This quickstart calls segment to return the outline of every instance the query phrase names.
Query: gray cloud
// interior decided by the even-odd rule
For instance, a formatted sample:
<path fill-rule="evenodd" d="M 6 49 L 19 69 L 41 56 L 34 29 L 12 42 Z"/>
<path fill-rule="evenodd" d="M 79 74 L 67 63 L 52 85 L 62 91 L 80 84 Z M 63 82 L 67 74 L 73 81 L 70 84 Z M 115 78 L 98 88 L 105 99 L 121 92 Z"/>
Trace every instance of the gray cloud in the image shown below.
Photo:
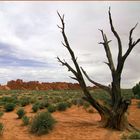
<path fill-rule="evenodd" d="M 28 80 L 53 81 L 68 81 L 75 82 L 67 76 L 71 75 L 66 68 L 59 66 L 61 65 L 57 62 L 56 55 L 67 60 L 70 64 L 72 62 L 68 53 L 61 43 L 62 37 L 60 31 L 56 25 L 61 23 L 56 13 L 57 9 L 61 13 L 65 13 L 66 31 L 67 35 L 72 48 L 78 58 L 78 61 L 82 67 L 84 67 L 91 77 L 96 80 L 105 84 L 108 84 L 111 80 L 109 68 L 103 63 L 106 59 L 105 53 L 103 47 L 97 43 L 103 40 L 98 29 L 103 29 L 107 35 L 107 37 L 113 41 L 110 43 L 114 61 L 116 60 L 117 44 L 115 38 L 110 30 L 107 11 L 109 6 L 111 6 L 112 16 L 116 30 L 117 30 L 121 37 L 123 42 L 123 52 L 125 52 L 128 46 L 128 37 L 129 31 L 140 19 L 139 12 L 140 14 L 140 2 L 136 2 L 104 1 L 88 1 L 90 2 L 83 1 L 69 2 L 71 1 L 57 2 L 44 1 L 32 2 L 21 2 L 0 2 L 0 40 L 1 42 L 0 47 L 0 61 L 1 67 L 0 71 L 1 83 L 3 83 L 10 79 L 21 78 Z M 133 51 L 126 62 L 122 78 L 122 87 L 132 87 L 139 79 L 139 73 L 140 69 L 138 62 L 140 59 L 140 44 Z M 133 36 L 134 39 L 140 37 L 140 27 L 139 24 Z M 14 68 L 15 74 L 11 74 Z"/>
<path fill-rule="evenodd" d="M 0 42 L 0 65 L 6 67 L 13 66 L 17 67 L 17 66 L 32 67 L 51 67 L 51 65 L 46 64 L 48 63 L 43 62 L 30 59 L 24 58 L 18 58 L 16 55 L 16 50 L 15 52 L 12 48 L 12 45 L 7 44 Z"/>

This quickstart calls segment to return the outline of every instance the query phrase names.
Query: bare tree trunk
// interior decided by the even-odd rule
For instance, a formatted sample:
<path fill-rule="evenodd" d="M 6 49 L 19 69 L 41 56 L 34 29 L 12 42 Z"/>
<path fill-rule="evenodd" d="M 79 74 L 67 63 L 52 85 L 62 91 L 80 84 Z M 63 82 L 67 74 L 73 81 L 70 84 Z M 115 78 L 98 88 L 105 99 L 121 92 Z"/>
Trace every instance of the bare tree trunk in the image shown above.
<path fill-rule="evenodd" d="M 62 17 L 58 12 L 58 15 L 61 21 L 62 25 L 62 27 L 58 26 L 61 30 L 64 41 L 64 44 L 62 41 L 63 46 L 67 49 L 72 59 L 73 65 L 74 63 L 74 68 L 71 66 L 64 60 L 62 61 L 58 56 L 57 58 L 60 63 L 68 68 L 68 71 L 71 71 L 75 77 L 70 77 L 73 79 L 79 82 L 81 88 L 84 94 L 84 95 L 83 99 L 90 103 L 99 113 L 101 117 L 101 122 L 104 127 L 112 128 L 114 129 L 121 130 L 128 129 L 132 128 L 132 125 L 130 125 L 127 119 L 127 112 L 128 106 L 131 104 L 130 100 L 123 99 L 122 95 L 121 94 L 121 76 L 124 64 L 125 61 L 128 56 L 134 47 L 136 45 L 140 42 L 140 38 L 135 41 L 132 40 L 132 34 L 137 25 L 137 24 L 130 30 L 129 37 L 129 45 L 127 50 L 125 54 L 123 56 L 122 51 L 122 45 L 121 40 L 118 34 L 115 30 L 113 24 L 111 16 L 110 7 L 109 10 L 109 18 L 111 30 L 116 38 L 118 43 L 118 54 L 117 65 L 115 69 L 114 63 L 112 58 L 112 54 L 110 49 L 109 44 L 112 40 L 108 40 L 106 34 L 104 34 L 103 30 L 100 30 L 103 38 L 103 42 L 98 43 L 101 44 L 105 47 L 104 48 L 108 62 L 104 62 L 109 66 L 110 72 L 111 70 L 112 80 L 111 87 L 104 85 L 94 81 L 91 79 L 83 68 L 80 69 L 80 68 L 74 53 L 69 44 L 65 31 L 64 14 Z M 92 97 L 86 85 L 85 81 L 83 77 L 82 72 L 83 72 L 86 77 L 90 82 L 99 87 L 107 91 L 109 94 L 111 98 L 112 103 L 110 107 L 101 104 L 96 100 Z"/>

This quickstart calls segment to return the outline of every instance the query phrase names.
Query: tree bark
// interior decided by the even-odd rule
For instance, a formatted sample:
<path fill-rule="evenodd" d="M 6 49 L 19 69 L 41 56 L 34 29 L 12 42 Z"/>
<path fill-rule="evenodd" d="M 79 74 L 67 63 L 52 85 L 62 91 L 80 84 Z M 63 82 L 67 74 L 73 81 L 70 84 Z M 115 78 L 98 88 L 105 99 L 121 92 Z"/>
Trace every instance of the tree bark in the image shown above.
<path fill-rule="evenodd" d="M 121 101 L 123 100 L 121 100 L 119 105 L 118 105 L 117 109 L 115 108 L 111 110 L 110 111 L 108 115 L 108 113 L 104 114 L 103 119 L 101 119 L 101 123 L 102 122 L 104 127 L 106 127 L 119 130 L 123 130 L 128 128 L 129 127 L 129 123 L 127 119 L 127 113 L 128 105 L 130 105 L 130 101 L 128 100 Z"/>
<path fill-rule="evenodd" d="M 109 66 L 111 73 L 112 78 L 111 87 L 109 86 L 103 85 L 90 79 L 86 72 L 82 67 L 81 70 L 73 51 L 71 48 L 66 35 L 65 32 L 64 14 L 62 17 L 58 12 L 58 15 L 61 21 L 62 25 L 62 27 L 58 26 L 61 30 L 64 41 L 64 44 L 62 41 L 63 46 L 67 49 L 72 59 L 73 65 L 74 63 L 74 68 L 71 66 L 64 60 L 62 61 L 58 56 L 57 58 L 60 63 L 68 68 L 68 71 L 71 71 L 75 77 L 70 77 L 73 79 L 79 82 L 81 88 L 84 94 L 84 95 L 83 99 L 90 103 L 99 113 L 101 117 L 101 124 L 105 127 L 106 127 L 119 130 L 122 130 L 127 129 L 133 126 L 129 124 L 129 123 L 127 119 L 127 111 L 128 107 L 130 104 L 130 100 L 124 100 L 121 94 L 121 76 L 124 64 L 126 59 L 131 52 L 134 47 L 135 46 L 140 42 L 140 38 L 139 38 L 135 41 L 132 40 L 132 34 L 137 25 L 137 24 L 130 30 L 129 35 L 129 44 L 128 48 L 124 54 L 123 56 L 122 51 L 122 45 L 121 40 L 113 25 L 113 22 L 111 16 L 110 7 L 109 10 L 109 19 L 111 30 L 116 38 L 118 43 L 118 56 L 117 63 L 116 67 L 115 67 L 112 55 L 109 44 L 112 40 L 108 40 L 106 34 L 102 31 L 104 30 L 100 30 L 102 35 L 103 41 L 103 42 L 98 43 L 103 45 L 106 55 L 108 62 L 104 62 Z M 101 104 L 91 96 L 90 92 L 87 87 L 82 72 L 83 72 L 86 77 L 90 82 L 103 89 L 107 91 L 111 97 L 112 105 L 109 107 Z"/>

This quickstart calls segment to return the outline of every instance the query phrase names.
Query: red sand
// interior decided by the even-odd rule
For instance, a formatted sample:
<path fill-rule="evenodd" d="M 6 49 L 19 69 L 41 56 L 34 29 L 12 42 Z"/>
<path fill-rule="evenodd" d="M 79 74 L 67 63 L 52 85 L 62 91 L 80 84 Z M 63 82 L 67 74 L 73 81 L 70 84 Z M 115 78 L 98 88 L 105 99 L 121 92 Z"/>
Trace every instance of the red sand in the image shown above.
<path fill-rule="evenodd" d="M 100 120 L 100 116 L 96 113 L 87 113 L 84 109 L 73 106 L 73 107 L 64 112 L 57 112 L 53 113 L 54 118 L 58 121 L 57 122 L 53 130 L 49 134 L 41 136 L 36 136 L 32 134 L 29 133 L 28 128 L 27 126 L 22 126 L 22 121 L 19 119 L 17 119 L 16 111 L 7 113 L 4 113 L 4 114 L 0 120 L 0 122 L 4 122 L 5 129 L 3 134 L 4 135 L 0 137 L 0 140 L 120 140 L 120 135 L 123 133 L 119 131 L 114 131 L 112 130 L 99 127 L 98 121 Z M 129 114 L 129 119 L 131 123 L 140 128 L 140 120 L 139 122 L 140 114 L 140 109 L 137 108 L 136 105 L 137 100 L 133 100 L 132 104 L 129 110 L 130 116 Z M 31 112 L 31 106 L 26 106 L 25 109 L 27 113 L 26 116 L 31 116 L 35 115 Z"/>

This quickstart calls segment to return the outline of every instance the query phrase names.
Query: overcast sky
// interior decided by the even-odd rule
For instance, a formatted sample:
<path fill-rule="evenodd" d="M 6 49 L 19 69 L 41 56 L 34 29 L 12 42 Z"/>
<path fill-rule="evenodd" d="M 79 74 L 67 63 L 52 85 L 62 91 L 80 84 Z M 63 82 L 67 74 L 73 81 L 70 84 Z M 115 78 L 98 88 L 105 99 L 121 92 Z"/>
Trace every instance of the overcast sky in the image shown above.
<path fill-rule="evenodd" d="M 116 2 L 112 1 L 107 2 L 99 1 L 95 2 L 93 1 L 87 2 L 82 1 L 80 2 L 58 1 L 48 2 L 50 1 L 20 2 L 0 2 L 0 3 L 0 83 L 4 84 L 8 81 L 14 79 L 22 79 L 26 81 L 34 80 L 50 82 L 62 81 L 71 82 L 76 82 L 69 78 L 71 74 L 67 69 L 61 66 L 57 61 L 56 57 L 58 56 L 71 64 L 71 59 L 66 49 L 62 46 L 61 42 L 63 39 L 60 30 L 57 26 L 58 23 L 60 26 L 60 21 L 56 12 L 58 10 L 61 14 L 65 14 L 66 31 L 70 44 L 76 55 L 80 64 L 94 80 L 108 85 L 111 81 L 109 68 L 103 63 L 106 59 L 105 53 L 103 48 L 104 47 L 98 44 L 102 39 L 101 34 L 98 29 L 103 29 L 108 36 L 108 39 L 112 40 L 110 46 L 114 57 L 114 61 L 116 60 L 117 48 L 116 40 L 113 35 L 110 29 L 108 17 L 108 9 L 110 5 L 114 25 L 119 34 L 122 39 L 123 45 L 123 52 L 125 52 L 128 46 L 128 35 L 131 28 L 138 22 L 140 23 L 140 2 L 124 2 L 118 1 Z M 129 88 L 135 85 L 140 79 L 140 43 L 134 49 L 128 58 L 125 64 L 122 76 L 122 87 Z M 134 40 L 140 37 L 140 25 L 138 25 L 133 35 Z"/>

